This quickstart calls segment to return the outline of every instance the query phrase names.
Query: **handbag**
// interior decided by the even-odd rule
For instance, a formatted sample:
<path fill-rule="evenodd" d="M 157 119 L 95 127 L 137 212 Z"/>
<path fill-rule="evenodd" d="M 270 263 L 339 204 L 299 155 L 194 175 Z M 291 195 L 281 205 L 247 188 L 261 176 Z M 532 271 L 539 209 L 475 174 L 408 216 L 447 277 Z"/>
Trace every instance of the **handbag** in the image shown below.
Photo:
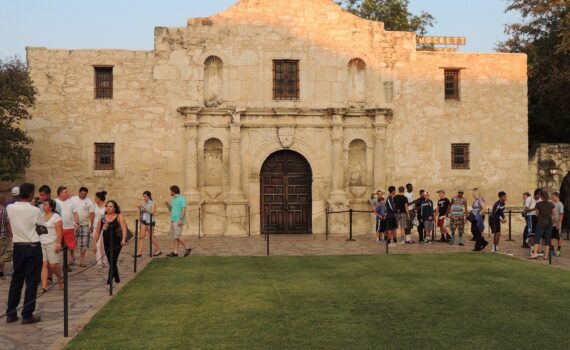
<path fill-rule="evenodd" d="M 42 225 L 36 224 L 36 228 L 35 229 L 37 234 L 40 235 L 44 235 L 48 234 L 48 230 L 46 226 Z"/>

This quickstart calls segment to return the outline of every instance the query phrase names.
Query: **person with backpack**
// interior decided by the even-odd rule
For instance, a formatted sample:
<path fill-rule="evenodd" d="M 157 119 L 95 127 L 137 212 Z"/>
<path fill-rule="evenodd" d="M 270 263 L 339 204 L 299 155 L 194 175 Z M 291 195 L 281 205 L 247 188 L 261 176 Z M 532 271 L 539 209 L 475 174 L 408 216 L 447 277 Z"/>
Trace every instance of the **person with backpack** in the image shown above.
<path fill-rule="evenodd" d="M 464 245 L 462 240 L 467 216 L 467 200 L 463 197 L 464 193 L 464 189 L 458 189 L 458 194 L 451 199 L 451 204 L 448 209 L 448 215 L 450 219 L 451 240 L 448 244 L 453 245 L 455 241 L 455 232 L 457 231 L 459 236 L 458 243 L 459 247 Z"/>
<path fill-rule="evenodd" d="M 396 233 L 397 224 L 396 217 L 396 206 L 394 200 L 396 188 L 393 185 L 388 188 L 389 195 L 386 200 L 386 225 L 388 244 L 393 240 L 393 244 L 397 244 Z"/>
<path fill-rule="evenodd" d="M 424 199 L 421 205 L 421 216 L 423 220 L 424 224 L 424 238 L 423 243 L 428 244 L 430 243 L 430 238 L 432 233 L 434 229 L 434 208 L 433 201 L 429 199 L 429 192 L 425 191 L 423 195 Z"/>

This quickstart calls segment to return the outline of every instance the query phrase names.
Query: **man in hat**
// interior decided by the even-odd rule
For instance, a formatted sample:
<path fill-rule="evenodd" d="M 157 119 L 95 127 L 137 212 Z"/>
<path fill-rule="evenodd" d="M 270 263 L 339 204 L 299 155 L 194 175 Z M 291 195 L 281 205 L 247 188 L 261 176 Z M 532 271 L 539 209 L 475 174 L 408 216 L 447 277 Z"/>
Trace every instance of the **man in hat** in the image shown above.
<path fill-rule="evenodd" d="M 6 207 L 9 205 L 16 203 L 19 199 L 20 195 L 20 188 L 18 187 L 13 187 L 11 191 L 12 198 L 7 200 L 6 203 Z"/>
<path fill-rule="evenodd" d="M 447 217 L 448 209 L 450 205 L 450 201 L 445 194 L 445 190 L 441 189 L 437 191 L 439 198 L 437 204 L 436 211 L 437 221 L 437 225 L 440 229 L 441 237 L 439 241 L 444 243 L 450 241 L 451 239 L 449 232 L 449 225 L 446 226 L 445 224 Z"/>
<path fill-rule="evenodd" d="M 450 218 L 450 222 L 451 238 L 449 244 L 453 245 L 455 238 L 455 232 L 457 231 L 459 236 L 459 240 L 458 246 L 464 246 L 462 239 L 464 231 L 464 227 L 466 222 L 467 216 L 467 205 L 466 200 L 463 196 L 465 191 L 461 188 L 457 190 L 458 194 L 451 199 L 447 214 Z"/>

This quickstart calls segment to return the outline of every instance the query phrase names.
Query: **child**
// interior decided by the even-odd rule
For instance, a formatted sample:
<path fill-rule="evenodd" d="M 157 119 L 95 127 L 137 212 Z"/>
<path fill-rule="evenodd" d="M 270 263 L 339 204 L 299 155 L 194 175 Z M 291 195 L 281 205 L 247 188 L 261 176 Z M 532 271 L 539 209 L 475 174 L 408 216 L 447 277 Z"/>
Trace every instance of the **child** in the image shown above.
<path fill-rule="evenodd" d="M 376 224 L 377 238 L 377 242 L 382 243 L 385 241 L 386 221 L 386 215 L 385 200 L 382 196 L 378 198 L 378 203 L 375 208 Z"/>
<path fill-rule="evenodd" d="M 554 222 L 552 238 L 557 238 L 557 249 L 555 254 L 558 258 L 560 256 L 561 246 L 561 232 L 562 224 L 564 216 L 564 205 L 560 200 L 560 196 L 558 192 L 554 192 L 552 195 L 552 202 L 554 203 L 556 211 L 554 215 Z M 552 248 L 551 246 L 551 251 L 554 252 Z"/>
<path fill-rule="evenodd" d="M 501 231 L 501 223 L 505 223 L 506 219 L 504 213 L 507 197 L 506 192 L 502 191 L 498 193 L 499 200 L 495 202 L 489 217 L 489 223 L 491 230 L 492 234 L 494 235 L 493 240 L 493 252 L 498 252 L 498 249 Z"/>

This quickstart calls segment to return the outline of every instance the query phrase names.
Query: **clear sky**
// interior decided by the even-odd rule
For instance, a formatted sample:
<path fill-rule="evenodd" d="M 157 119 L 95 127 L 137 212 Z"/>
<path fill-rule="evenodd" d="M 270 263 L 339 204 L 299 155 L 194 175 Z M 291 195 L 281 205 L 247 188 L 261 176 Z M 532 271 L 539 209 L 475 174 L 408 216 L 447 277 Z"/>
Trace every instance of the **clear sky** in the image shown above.
<path fill-rule="evenodd" d="M 153 48 L 153 32 L 155 26 L 185 26 L 187 17 L 204 17 L 223 10 L 238 1 L 235 0 L 34 0 L 18 1 L 0 0 L 0 58 L 17 55 L 25 59 L 25 46 L 72 49 L 89 48 L 113 48 L 149 50 Z M 410 11 L 416 14 L 422 11 L 427 11 L 436 17 L 437 22 L 428 34 L 433 35 L 466 36 L 469 44 L 460 51 L 492 52 L 496 42 L 504 39 L 504 24 L 519 20 L 516 13 L 505 14 L 506 0 L 410 0 Z"/>

